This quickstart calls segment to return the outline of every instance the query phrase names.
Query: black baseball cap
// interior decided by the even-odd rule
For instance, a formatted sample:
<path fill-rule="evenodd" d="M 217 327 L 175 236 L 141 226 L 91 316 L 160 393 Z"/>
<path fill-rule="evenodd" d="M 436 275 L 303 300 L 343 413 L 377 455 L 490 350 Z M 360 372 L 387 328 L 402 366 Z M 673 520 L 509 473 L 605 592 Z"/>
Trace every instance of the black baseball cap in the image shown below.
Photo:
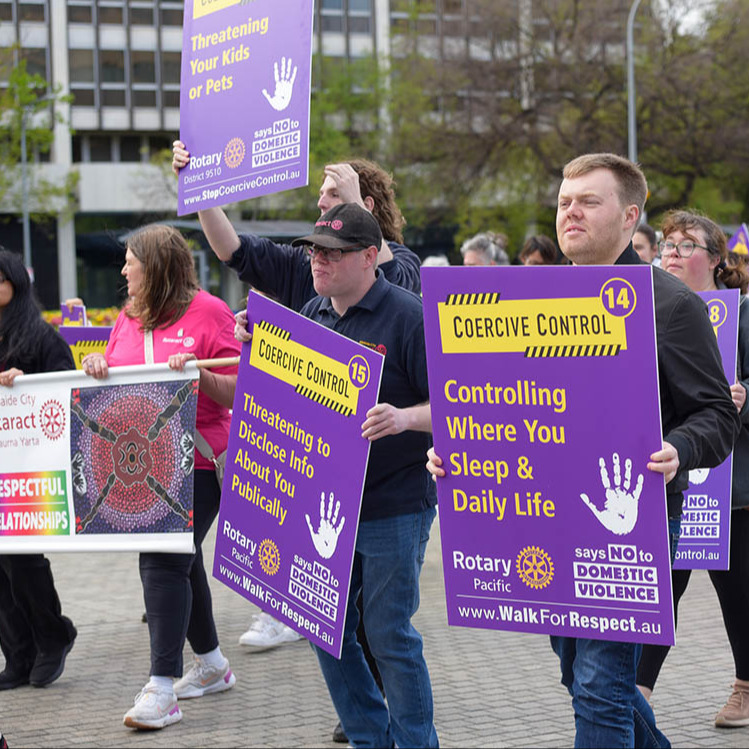
<path fill-rule="evenodd" d="M 293 240 L 291 246 L 310 245 L 316 245 L 331 249 L 347 248 L 359 245 L 364 249 L 370 246 L 375 246 L 379 252 L 382 241 L 382 233 L 376 220 L 370 212 L 355 203 L 343 203 L 333 207 L 319 218 L 312 234 Z"/>

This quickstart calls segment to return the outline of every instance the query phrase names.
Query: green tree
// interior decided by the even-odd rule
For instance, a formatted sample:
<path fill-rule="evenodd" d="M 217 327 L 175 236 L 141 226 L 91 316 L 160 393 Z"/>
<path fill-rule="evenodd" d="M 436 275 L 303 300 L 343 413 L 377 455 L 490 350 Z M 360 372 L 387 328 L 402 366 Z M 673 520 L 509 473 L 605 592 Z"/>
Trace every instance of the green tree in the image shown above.
<path fill-rule="evenodd" d="M 50 152 L 54 139 L 53 122 L 64 122 L 54 105 L 70 101 L 70 97 L 62 95 L 59 87 L 52 90 L 42 76 L 28 73 L 24 58 L 13 64 L 13 50 L 8 50 L 0 63 L 5 68 L 8 85 L 0 96 L 0 199 L 7 210 L 20 213 L 23 209 L 22 162 L 22 131 L 25 127 L 28 186 L 28 205 L 34 220 L 43 220 L 51 214 L 71 215 L 75 207 L 78 173 L 73 170 L 56 178 L 49 178 L 33 162 L 35 153 L 44 154 Z"/>
<path fill-rule="evenodd" d="M 627 152 L 625 24 L 631 0 L 591 3 L 584 0 L 471 0 L 464 16 L 425 38 L 422 24 L 424 8 L 414 1 L 408 21 L 398 26 L 394 40 L 391 162 L 399 165 L 402 184 L 409 199 L 409 216 L 419 213 L 427 220 L 457 222 L 460 237 L 479 229 L 499 229 L 515 236 L 522 221 L 549 229 L 562 164 L 580 153 L 598 151 Z M 736 221 L 749 202 L 749 121 L 746 116 L 749 86 L 744 64 L 749 43 L 749 0 L 718 0 L 700 22 L 687 27 L 680 23 L 686 3 L 675 0 L 669 5 L 644 3 L 638 12 L 635 34 L 639 157 L 652 188 L 647 210 L 655 217 L 672 206 L 689 204 L 715 211 L 718 221 Z"/>

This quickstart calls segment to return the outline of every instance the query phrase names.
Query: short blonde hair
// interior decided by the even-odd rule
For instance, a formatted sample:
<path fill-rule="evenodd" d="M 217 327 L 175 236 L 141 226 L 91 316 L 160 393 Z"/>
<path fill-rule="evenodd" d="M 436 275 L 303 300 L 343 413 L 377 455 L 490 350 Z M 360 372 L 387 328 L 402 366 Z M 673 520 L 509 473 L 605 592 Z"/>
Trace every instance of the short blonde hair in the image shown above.
<path fill-rule="evenodd" d="M 597 169 L 605 169 L 611 171 L 615 178 L 619 188 L 618 193 L 622 205 L 629 205 L 634 204 L 638 207 L 640 216 L 642 214 L 648 191 L 647 182 L 643 172 L 638 165 L 623 157 L 610 153 L 593 153 L 580 156 L 567 163 L 563 170 L 563 178 L 568 179 L 574 179 Z"/>

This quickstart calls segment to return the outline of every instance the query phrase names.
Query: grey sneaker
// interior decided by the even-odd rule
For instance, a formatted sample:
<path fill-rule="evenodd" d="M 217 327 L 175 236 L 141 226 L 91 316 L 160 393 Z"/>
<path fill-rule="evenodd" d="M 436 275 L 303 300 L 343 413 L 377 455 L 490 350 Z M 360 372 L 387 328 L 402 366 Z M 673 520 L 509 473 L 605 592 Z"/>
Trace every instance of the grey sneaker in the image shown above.
<path fill-rule="evenodd" d="M 247 648 L 252 652 L 260 652 L 277 647 L 287 642 L 295 642 L 304 638 L 299 633 L 262 611 L 255 616 L 248 630 L 240 636 L 239 643 Z"/>
<path fill-rule="evenodd" d="M 125 715 L 123 721 L 125 725 L 134 728 L 150 730 L 159 729 L 182 720 L 182 715 L 175 693 L 170 690 L 160 689 L 154 686 L 146 685 L 136 697 L 134 705 Z"/>
<path fill-rule="evenodd" d="M 717 727 L 740 727 L 749 725 L 749 686 L 736 682 L 733 687 L 733 691 L 726 704 L 720 711 L 714 720 Z"/>
<path fill-rule="evenodd" d="M 208 694 L 228 690 L 235 684 L 236 678 L 229 666 L 228 659 L 224 658 L 224 665 L 220 668 L 216 668 L 203 662 L 199 657 L 195 656 L 193 665 L 187 673 L 174 684 L 174 691 L 178 699 L 196 698 Z"/>

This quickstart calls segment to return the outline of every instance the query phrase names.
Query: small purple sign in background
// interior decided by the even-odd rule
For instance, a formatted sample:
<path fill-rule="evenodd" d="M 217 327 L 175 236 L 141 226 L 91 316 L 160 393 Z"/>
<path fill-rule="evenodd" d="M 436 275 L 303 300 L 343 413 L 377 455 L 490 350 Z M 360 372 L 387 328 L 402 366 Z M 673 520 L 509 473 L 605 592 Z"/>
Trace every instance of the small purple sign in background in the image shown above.
<path fill-rule="evenodd" d="M 113 326 L 75 326 L 59 326 L 59 333 L 70 347 L 73 354 L 77 370 L 82 368 L 82 359 L 87 353 L 98 352 L 104 355 Z"/>
<path fill-rule="evenodd" d="M 440 526 L 449 624 L 611 640 L 673 644 L 674 632 L 664 476 L 646 470 L 650 454 L 662 446 L 651 271 L 650 267 L 423 269 L 422 274 L 425 325 L 434 443 L 448 475 L 438 481 Z"/>
<path fill-rule="evenodd" d="M 674 564 L 675 569 L 706 569 L 727 570 L 729 566 L 729 555 L 733 453 L 722 463 L 713 469 L 697 469 L 689 472 L 690 485 L 685 493 L 679 543 Z M 739 289 L 726 289 L 699 293 L 700 297 L 706 302 L 710 319 L 714 327 L 726 377 L 730 384 L 736 381 L 737 361 Z"/>
<path fill-rule="evenodd" d="M 332 655 L 340 657 L 350 578 L 370 443 L 360 435 L 366 412 L 377 403 L 384 357 L 252 291 L 247 310 L 254 339 L 243 347 L 234 403 L 218 526 L 214 570 L 216 578 Z"/>
<path fill-rule="evenodd" d="M 178 215 L 306 185 L 308 181 L 308 160 L 312 21 L 313 0 L 258 0 L 242 5 L 238 0 L 189 0 L 185 3 L 180 101 L 180 136 L 191 155 L 190 163 L 179 173 Z"/>

